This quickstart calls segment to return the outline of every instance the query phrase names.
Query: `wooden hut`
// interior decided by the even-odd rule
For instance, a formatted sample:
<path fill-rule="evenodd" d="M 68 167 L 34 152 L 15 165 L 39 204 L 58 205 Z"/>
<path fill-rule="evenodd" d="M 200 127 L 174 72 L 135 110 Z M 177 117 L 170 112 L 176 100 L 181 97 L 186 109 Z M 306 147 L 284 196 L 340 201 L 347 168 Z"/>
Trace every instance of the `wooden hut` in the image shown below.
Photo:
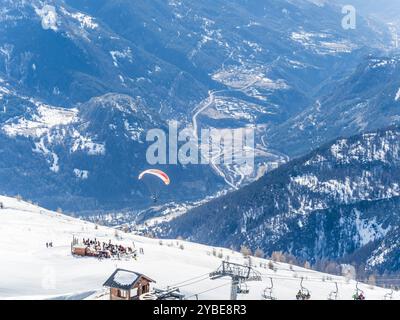
<path fill-rule="evenodd" d="M 83 245 L 73 245 L 71 249 L 72 253 L 72 254 L 80 256 L 86 256 L 87 251 L 87 247 Z"/>
<path fill-rule="evenodd" d="M 142 274 L 127 270 L 123 269 L 116 269 L 103 285 L 105 287 L 110 288 L 110 300 L 138 300 L 140 295 L 150 292 L 150 283 L 155 283 L 155 281 L 148 277 Z"/>

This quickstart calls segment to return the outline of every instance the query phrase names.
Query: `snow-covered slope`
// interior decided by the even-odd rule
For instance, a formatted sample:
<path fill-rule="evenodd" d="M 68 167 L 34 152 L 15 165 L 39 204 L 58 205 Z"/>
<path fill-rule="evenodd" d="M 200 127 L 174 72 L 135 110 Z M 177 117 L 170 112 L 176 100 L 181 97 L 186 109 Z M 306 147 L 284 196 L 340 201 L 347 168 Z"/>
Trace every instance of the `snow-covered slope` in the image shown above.
<path fill-rule="evenodd" d="M 228 255 L 231 262 L 246 263 L 242 255 L 227 249 L 216 248 L 217 256 L 212 255 L 213 248 L 197 244 L 176 240 L 163 240 L 162 246 L 160 240 L 145 238 L 120 232 L 117 240 L 115 230 L 55 213 L 16 199 L 0 196 L 0 200 L 6 208 L 0 210 L 0 254 L 1 258 L 0 271 L 0 299 L 107 299 L 107 294 L 101 286 L 117 266 L 146 274 L 157 281 L 156 288 L 165 288 L 179 283 L 180 291 L 189 297 L 199 293 L 199 299 L 228 299 L 230 291 L 230 279 L 211 280 L 207 278 L 208 274 L 216 269 L 223 259 L 217 257 L 220 252 L 225 259 Z M 275 263 L 276 272 L 260 266 L 266 264 L 266 260 L 252 258 L 253 266 L 263 275 L 263 282 L 249 282 L 250 295 L 239 295 L 239 299 L 260 299 L 264 289 L 269 283 L 269 276 L 274 279 L 274 295 L 279 299 L 294 299 L 300 284 L 300 278 L 304 277 L 304 284 L 311 292 L 313 299 L 326 299 L 330 292 L 335 289 L 334 280 L 338 283 L 340 299 L 350 299 L 355 289 L 355 281 L 347 281 L 342 277 L 336 277 L 296 267 L 291 270 L 288 264 Z M 102 242 L 110 239 L 114 242 L 132 246 L 133 241 L 137 249 L 143 248 L 145 254 L 140 254 L 137 260 L 98 260 L 94 258 L 77 258 L 70 255 L 70 244 L 73 236 L 80 238 L 96 238 Z M 363 284 L 359 287 L 366 292 L 366 299 L 382 299 L 388 291 L 382 288 L 372 287 Z M 53 248 L 46 248 L 46 242 L 53 241 Z M 395 293 L 393 298 L 400 298 L 400 294 Z"/>

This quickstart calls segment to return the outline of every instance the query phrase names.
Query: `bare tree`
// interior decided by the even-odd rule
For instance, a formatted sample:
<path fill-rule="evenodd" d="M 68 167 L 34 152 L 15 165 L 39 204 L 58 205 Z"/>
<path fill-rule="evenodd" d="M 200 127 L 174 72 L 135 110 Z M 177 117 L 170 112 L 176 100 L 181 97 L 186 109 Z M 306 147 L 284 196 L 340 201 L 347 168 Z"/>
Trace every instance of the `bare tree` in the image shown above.
<path fill-rule="evenodd" d="M 286 258 L 283 252 L 281 251 L 274 251 L 271 256 L 272 260 L 275 262 L 286 262 Z"/>
<path fill-rule="evenodd" d="M 376 286 L 376 277 L 373 273 L 372 275 L 370 275 L 368 279 L 368 283 L 371 287 L 371 288 L 375 286 Z"/>
<path fill-rule="evenodd" d="M 240 249 L 240 251 L 242 254 L 242 255 L 246 257 L 251 256 L 252 253 L 250 249 L 247 247 L 243 245 L 242 245 Z"/>
<path fill-rule="evenodd" d="M 255 251 L 254 255 L 256 256 L 254 257 L 260 258 L 264 258 L 265 255 L 263 250 L 259 248 L 258 247 Z"/>
<path fill-rule="evenodd" d="M 274 270 L 274 263 L 271 261 L 268 262 L 268 267 L 270 270 Z"/>

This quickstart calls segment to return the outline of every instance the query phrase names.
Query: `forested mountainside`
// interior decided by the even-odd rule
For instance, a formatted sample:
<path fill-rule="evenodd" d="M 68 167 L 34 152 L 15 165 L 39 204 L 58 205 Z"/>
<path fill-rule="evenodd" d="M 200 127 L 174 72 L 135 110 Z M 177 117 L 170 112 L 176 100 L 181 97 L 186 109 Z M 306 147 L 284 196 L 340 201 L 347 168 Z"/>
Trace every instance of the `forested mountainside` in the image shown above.
<path fill-rule="evenodd" d="M 400 121 L 400 71 L 400 59 L 398 55 L 385 57 L 369 56 L 357 67 L 351 75 L 339 81 L 334 85 L 326 88 L 327 92 L 299 114 L 286 122 L 269 130 L 271 147 L 283 150 L 291 156 L 298 156 L 340 136 L 350 136 L 355 134 L 383 128 L 393 125 L 399 125 Z"/>
<path fill-rule="evenodd" d="M 239 247 L 244 244 L 254 250 L 261 247 L 268 255 L 273 251 L 282 251 L 312 262 L 322 259 L 344 261 L 351 258 L 352 262 L 366 265 L 367 270 L 384 271 L 398 271 L 400 267 L 399 255 L 400 245 L 399 223 L 400 199 L 400 128 L 394 127 L 389 129 L 338 139 L 321 147 L 305 156 L 291 161 L 244 188 L 196 208 L 181 216 L 159 227 L 158 232 L 166 237 L 180 236 L 195 241 L 215 245 Z"/>
<path fill-rule="evenodd" d="M 356 30 L 344 30 L 340 23 L 343 17 L 340 6 L 303 0 L 294 1 L 270 0 L 200 1 L 93 1 L 79 0 L 19 1 L 1 0 L 0 5 L 0 137 L 1 142 L 0 179 L 8 182 L 0 185 L 0 192 L 11 195 L 19 194 L 54 209 L 61 206 L 66 211 L 105 210 L 150 206 L 147 190 L 136 178 L 138 173 L 149 166 L 145 158 L 146 133 L 149 128 L 166 128 L 168 119 L 178 120 L 181 127 L 216 128 L 254 127 L 256 131 L 256 171 L 244 177 L 240 167 L 233 168 L 222 165 L 198 166 L 170 166 L 166 169 L 173 182 L 167 192 L 161 196 L 160 202 L 200 200 L 228 188 L 237 188 L 258 178 L 261 173 L 272 169 L 286 161 L 290 150 L 275 150 L 265 129 L 278 126 L 299 115 L 314 103 L 320 89 L 348 76 L 366 54 L 388 49 L 391 43 L 391 34 L 385 25 L 359 17 Z"/>

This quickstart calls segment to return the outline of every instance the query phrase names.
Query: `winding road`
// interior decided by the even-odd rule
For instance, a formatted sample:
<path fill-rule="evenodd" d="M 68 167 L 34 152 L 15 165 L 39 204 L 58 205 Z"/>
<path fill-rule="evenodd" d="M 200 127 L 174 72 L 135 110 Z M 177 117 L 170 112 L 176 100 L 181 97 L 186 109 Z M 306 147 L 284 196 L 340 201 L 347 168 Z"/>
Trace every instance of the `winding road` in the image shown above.
<path fill-rule="evenodd" d="M 192 119 L 193 134 L 196 139 L 199 139 L 199 129 L 198 116 L 202 113 L 212 105 L 214 104 L 216 94 L 232 91 L 225 89 L 223 90 L 209 90 L 208 93 L 209 96 L 203 104 L 200 104 L 197 110 L 195 109 L 193 114 Z M 210 160 L 210 164 L 213 169 L 218 175 L 222 177 L 227 184 L 234 189 L 238 189 L 242 181 L 244 181 L 244 177 L 241 173 L 241 179 L 236 183 L 233 182 L 233 179 L 228 179 L 227 174 L 220 169 L 216 163 L 223 153 L 223 150 L 218 154 L 213 156 Z M 260 154 L 264 153 L 267 155 L 274 155 L 284 159 L 283 162 L 287 161 L 288 157 L 280 153 L 276 154 L 272 152 L 266 148 L 267 146 L 264 140 L 265 136 L 261 136 L 261 144 L 267 149 L 263 150 L 259 149 L 254 149 L 255 154 Z M 234 91 L 241 91 L 246 89 L 255 84 L 259 80 L 257 79 L 251 82 L 240 88 L 233 90 Z M 237 171 L 233 173 L 237 175 Z"/>

